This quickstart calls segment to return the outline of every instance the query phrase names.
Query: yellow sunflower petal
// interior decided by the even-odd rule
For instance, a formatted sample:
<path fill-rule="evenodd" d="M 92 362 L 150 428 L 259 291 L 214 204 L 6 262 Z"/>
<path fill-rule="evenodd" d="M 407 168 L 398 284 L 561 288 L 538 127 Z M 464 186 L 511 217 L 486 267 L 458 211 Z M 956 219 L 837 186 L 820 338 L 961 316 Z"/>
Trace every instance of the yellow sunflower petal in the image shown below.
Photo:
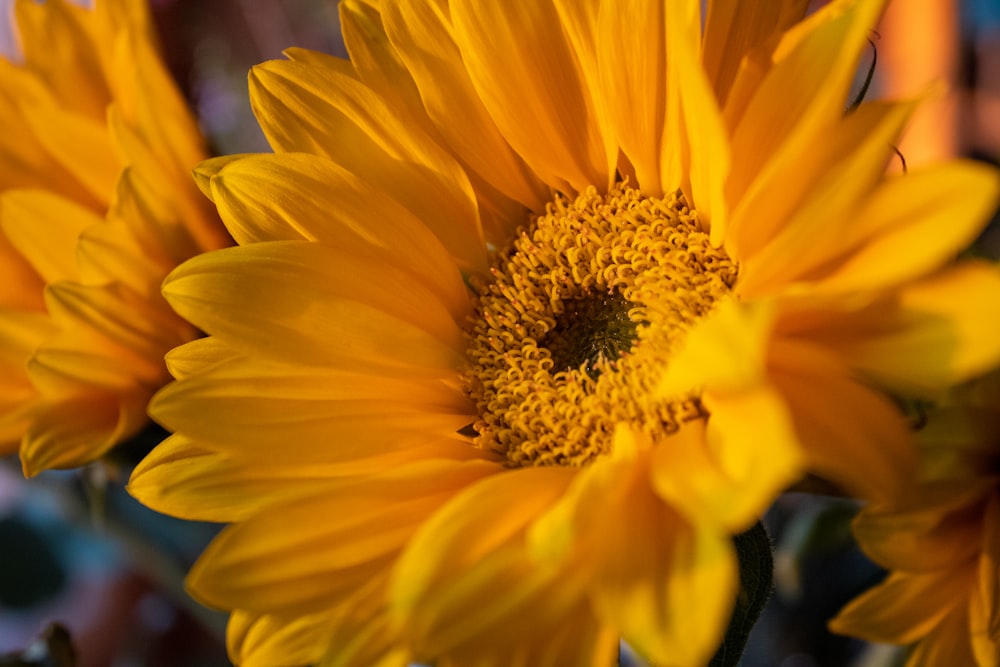
<path fill-rule="evenodd" d="M 461 363 L 462 335 L 451 314 L 446 311 L 438 298 L 398 267 L 369 261 L 316 244 L 288 241 L 256 244 L 198 257 L 177 268 L 164 285 L 164 294 L 177 311 L 204 330 L 242 350 L 262 353 L 277 359 L 304 360 L 312 364 L 341 364 L 345 368 L 365 369 L 372 366 L 422 368 L 425 372 L 441 374 Z M 242 313 L 239 318 L 230 317 L 229 312 Z"/>
<path fill-rule="evenodd" d="M 555 587 L 557 572 L 533 567 L 520 547 L 523 532 L 530 521 L 550 506 L 573 477 L 572 470 L 554 468 L 530 468 L 498 474 L 470 487 L 453 499 L 425 523 L 410 542 L 396 565 L 390 591 L 390 610 L 395 622 L 415 636 L 419 652 L 435 656 L 468 641 L 492 637 L 491 624 L 500 617 L 510 619 L 506 629 L 530 631 L 530 627 L 515 620 L 529 607 L 539 613 L 538 622 L 544 625 L 561 616 L 579 593 L 571 586 Z M 482 600 L 485 594 L 497 604 L 468 606 L 472 600 Z"/>
<path fill-rule="evenodd" d="M 652 491 L 649 456 L 668 446 L 661 442 L 652 450 L 649 443 L 622 427 L 616 431 L 613 453 L 580 473 L 563 499 L 534 525 L 528 534 L 536 560 L 557 565 L 571 554 L 589 553 L 585 569 L 593 579 L 590 591 L 600 621 L 617 631 L 644 656 L 654 663 L 701 664 L 716 650 L 735 595 L 736 564 L 730 541 L 724 533 L 700 529 L 670 507 Z M 629 521 L 621 522 L 622 513 L 628 513 Z"/>
<path fill-rule="evenodd" d="M 299 47 L 288 47 L 281 52 L 290 61 L 316 66 L 321 69 L 329 69 L 352 79 L 359 79 L 357 69 L 351 61 L 331 54 Z M 377 3 L 368 2 L 368 0 L 358 0 L 375 9 Z"/>
<path fill-rule="evenodd" d="M 923 275 L 952 259 L 975 239 L 1000 196 L 1000 179 L 993 168 L 971 163 L 952 162 L 945 165 L 926 168 L 890 179 L 872 194 L 857 214 L 857 226 L 872 234 L 865 244 L 824 278 L 818 289 L 831 290 L 869 289 L 897 284 Z"/>
<path fill-rule="evenodd" d="M 91 226 L 101 224 L 102 220 L 90 210 L 56 194 L 41 190 L 6 191 L 0 198 L 0 218 L 4 234 L 46 282 L 77 278 L 76 245 L 81 232 Z"/>
<path fill-rule="evenodd" d="M 208 223 L 204 218 L 204 211 L 192 211 L 193 206 L 201 207 L 206 200 L 192 190 L 191 195 L 199 197 L 196 204 L 192 201 L 180 209 L 174 204 L 155 180 L 155 175 L 145 174 L 134 166 L 123 170 L 112 205 L 107 214 L 105 227 L 121 236 L 126 236 L 130 246 L 142 248 L 142 256 L 148 258 L 151 270 L 159 277 L 185 259 L 208 249 L 223 247 L 232 243 L 224 228 L 215 217 Z M 192 235 L 191 227 L 205 226 L 201 233 Z M 88 232 L 96 234 L 99 227 Z"/>
<path fill-rule="evenodd" d="M 521 199 L 531 207 L 540 208 L 545 197 L 545 189 L 512 152 L 476 97 L 463 100 L 471 105 L 461 109 L 455 91 L 463 89 L 459 82 L 452 81 L 451 93 L 442 106 L 438 88 L 443 82 L 446 62 L 441 54 L 453 54 L 455 65 L 461 65 L 461 59 L 445 25 L 447 6 L 424 2 L 409 6 L 404 3 L 392 3 L 378 9 L 369 3 L 359 1 L 340 3 L 341 26 L 346 47 L 360 79 L 390 104 L 393 114 L 403 117 L 408 126 L 416 127 L 449 146 L 466 169 L 479 206 L 484 236 L 488 242 L 499 245 L 517 228 L 511 221 L 523 213 Z M 381 12 L 395 13 L 410 12 L 399 20 L 396 45 L 390 43 Z M 411 65 L 414 73 L 426 71 L 425 58 L 430 58 L 435 68 L 434 75 L 418 79 L 424 90 L 418 90 L 407 64 Z M 435 32 L 435 38 L 423 39 L 413 33 L 425 31 Z M 304 50 L 291 50 L 287 55 L 294 60 L 300 60 Z M 472 86 L 464 77 L 465 89 L 471 93 Z M 454 70 L 455 75 L 465 76 L 464 71 Z M 427 48 L 438 49 L 429 54 Z M 426 109 L 422 94 L 427 97 Z"/>
<path fill-rule="evenodd" d="M 435 578 L 448 575 L 454 564 L 434 561 L 425 556 L 458 558 L 463 563 L 473 563 L 523 530 L 530 521 L 554 502 L 574 477 L 574 472 L 554 467 L 522 469 L 485 481 L 470 488 L 435 515 L 416 537 L 401 560 L 393 585 L 393 599 L 397 614 L 404 614 L 409 611 L 418 596 L 427 592 L 426 588 Z M 462 553 L 448 553 L 448 545 L 459 543 L 465 545 Z M 480 525 L 476 517 L 490 520 L 486 525 Z M 518 511 L 500 511 L 509 506 Z"/>
<path fill-rule="evenodd" d="M 646 558 L 637 560 L 627 543 L 619 542 L 619 560 L 606 574 L 595 600 L 603 618 L 613 626 L 621 628 L 624 638 L 644 656 L 663 665 L 674 659 L 680 664 L 701 664 L 715 652 L 730 612 L 738 581 L 732 546 L 727 538 L 689 526 L 689 532 L 679 531 L 677 526 L 660 525 L 661 530 L 672 533 L 672 543 L 652 538 L 653 545 L 644 551 Z"/>
<path fill-rule="evenodd" d="M 188 520 L 230 522 L 244 520 L 269 505 L 293 495 L 313 492 L 321 488 L 326 479 L 321 470 L 291 466 L 269 466 L 266 470 L 244 461 L 236 461 L 193 443 L 185 436 L 175 435 L 166 440 L 133 471 L 128 487 L 129 493 L 146 505 L 160 512 Z"/>
<path fill-rule="evenodd" d="M 17 0 L 14 5 L 14 16 L 17 28 L 19 46 L 26 64 L 38 74 L 60 99 L 73 100 L 73 105 L 95 120 L 103 116 L 108 95 L 100 63 L 96 52 L 78 49 L 78 45 L 94 41 L 81 17 L 85 10 L 66 0 L 56 0 L 43 6 L 29 0 Z"/>
<path fill-rule="evenodd" d="M 545 3 L 503 4 L 460 1 L 450 6 L 455 38 L 470 78 L 485 106 L 508 142 L 547 185 L 562 190 L 567 182 L 574 190 L 583 191 L 590 184 L 609 184 L 614 176 L 607 163 L 607 151 L 593 112 L 594 104 L 587 91 L 577 62 L 564 34 L 556 8 Z"/>
<path fill-rule="evenodd" d="M 688 334 L 681 349 L 671 358 L 671 362 L 657 390 L 663 396 L 686 393 L 699 388 L 710 387 L 717 392 L 737 392 L 757 384 L 764 377 L 767 349 L 775 316 L 774 309 L 770 304 L 763 302 L 740 304 L 734 301 L 725 301 Z"/>
<path fill-rule="evenodd" d="M 973 652 L 971 644 L 973 639 L 970 635 L 970 622 L 968 610 L 960 606 L 943 619 L 939 625 L 924 639 L 918 643 L 908 655 L 906 667 L 935 667 L 949 664 L 976 665 L 977 657 Z M 990 667 L 990 662 L 979 662 L 977 667 Z M 977 643 L 985 638 L 976 637 Z"/>
<path fill-rule="evenodd" d="M 709 415 L 707 428 L 700 437 L 698 424 L 684 430 L 685 438 L 693 438 L 694 446 L 679 452 L 678 456 L 692 472 L 675 475 L 669 471 L 669 462 L 663 456 L 664 478 L 658 478 L 661 492 L 684 502 L 685 493 L 692 494 L 692 505 L 709 509 L 728 526 L 743 530 L 755 520 L 778 491 L 803 472 L 804 458 L 786 400 L 770 383 L 767 374 L 768 357 L 776 311 L 769 303 L 738 304 L 727 300 L 689 332 L 683 346 L 671 360 L 658 389 L 664 397 L 697 390 Z M 665 446 L 683 448 L 683 439 L 674 444 L 667 438 Z"/>
<path fill-rule="evenodd" d="M 813 359 L 816 350 L 805 350 L 786 343 L 773 349 L 772 380 L 788 406 L 810 470 L 845 487 L 847 491 L 867 500 L 882 501 L 899 496 L 908 487 L 915 473 L 917 452 L 912 435 L 897 406 L 884 397 L 854 379 L 843 365 L 832 363 L 833 359 Z M 821 395 L 813 390 L 817 386 L 824 387 Z"/>
<path fill-rule="evenodd" d="M 925 574 L 891 573 L 885 581 L 852 601 L 828 624 L 834 632 L 851 635 L 876 642 L 907 644 L 919 640 L 935 629 L 956 607 L 961 605 L 963 596 L 954 594 L 968 584 L 969 572 L 959 569 Z"/>
<path fill-rule="evenodd" d="M 390 454 L 407 448 L 435 443 L 442 454 L 449 450 L 448 443 L 461 452 L 459 430 L 474 420 L 474 409 L 463 394 L 433 378 L 398 379 L 319 368 L 307 369 L 262 363 L 248 364 L 246 357 L 234 357 L 232 362 L 220 361 L 190 379 L 173 384 L 160 391 L 148 409 L 153 417 L 172 430 L 188 433 L 230 455 L 278 461 L 289 455 L 300 461 L 336 463 Z M 269 443 L 278 436 L 290 443 L 281 451 L 275 451 Z M 334 432 L 337 440 L 321 448 L 312 443 Z M 231 420 L 240 422 L 239 428 L 218 426 Z M 214 415 L 213 420 L 205 420 L 205 413 Z M 466 447 L 470 456 L 475 450 Z"/>
<path fill-rule="evenodd" d="M 30 414 L 39 396 L 38 391 L 29 380 L 27 362 L 39 344 L 53 332 L 53 326 L 49 318 L 43 313 L 29 313 L 13 312 L 0 308 L 0 447 L 5 454 L 17 451 L 17 444 L 30 422 Z"/>
<path fill-rule="evenodd" d="M 256 155 L 248 153 L 240 153 L 213 157 L 202 161 L 193 169 L 192 174 L 195 182 L 199 189 L 205 197 L 212 199 L 213 195 L 211 184 L 213 177 L 226 166 L 232 162 L 238 161 Z"/>
<path fill-rule="evenodd" d="M 706 73 L 713 86 L 716 98 L 720 104 L 724 104 L 744 57 L 749 53 L 779 38 L 783 32 L 804 17 L 809 4 L 809 0 L 709 0 L 705 27 L 703 60 Z"/>
<path fill-rule="evenodd" d="M 618 664 L 620 637 L 616 631 L 600 623 L 591 610 L 589 602 L 584 602 L 571 612 L 559 623 L 551 627 L 539 627 L 536 623 L 529 629 L 521 626 L 516 641 L 503 641 L 495 645 L 491 643 L 488 650 L 483 650 L 481 644 L 470 644 L 451 651 L 434 664 L 444 667 L 508 667 L 512 665 L 530 665 L 534 667 L 562 667 L 568 665 L 588 667 L 610 667 Z"/>
<path fill-rule="evenodd" d="M 795 171 L 781 180 L 782 195 L 777 197 L 777 180 L 771 189 L 761 188 L 747 195 L 734 214 L 733 225 L 744 231 L 739 246 L 743 263 L 738 290 L 745 298 L 769 292 L 800 279 L 810 279 L 810 272 L 842 255 L 859 242 L 867 219 L 856 209 L 875 187 L 896 142 L 916 104 L 909 103 L 875 103 L 864 105 L 847 117 L 826 139 L 808 147 L 808 159 L 801 160 Z M 907 210 L 907 219 L 919 219 L 924 209 Z"/>
<path fill-rule="evenodd" d="M 188 327 L 158 308 L 159 304 L 150 304 L 139 299 L 123 285 L 92 286 L 69 282 L 61 282 L 49 286 L 46 292 L 46 303 L 55 322 L 64 330 L 41 345 L 33 361 L 44 363 L 48 354 L 58 350 L 74 353 L 99 355 L 110 352 L 102 365 L 117 366 L 121 376 L 133 378 L 127 384 L 135 384 L 136 380 L 157 384 L 163 379 L 164 371 L 160 355 L 191 334 Z M 79 377 L 85 380 L 87 371 L 83 368 Z"/>
<path fill-rule="evenodd" d="M 181 173 L 177 173 L 177 165 L 166 159 L 155 146 L 150 146 L 138 127 L 131 126 L 115 105 L 108 109 L 108 127 L 114 145 L 133 174 L 132 186 L 141 191 L 143 202 L 170 242 L 166 247 L 176 262 L 199 252 L 229 245 L 231 241 L 215 218 L 206 212 L 204 199 L 189 175 L 195 164 L 188 165 Z"/>
<path fill-rule="evenodd" d="M 252 156 L 226 165 L 211 178 L 211 192 L 220 214 L 238 242 L 245 245 L 268 240 L 316 240 L 358 256 L 372 256 L 377 252 L 380 258 L 411 270 L 458 312 L 467 300 L 467 292 L 459 272 L 441 243 L 428 228 L 392 199 L 331 162 L 320 157 L 302 154 Z M 322 196 L 305 198 L 300 195 L 302 186 L 315 188 Z"/>
<path fill-rule="evenodd" d="M 733 130 L 732 153 L 741 157 L 732 163 L 733 170 L 726 186 L 728 198 L 736 202 L 757 192 L 781 187 L 789 177 L 810 163 L 809 152 L 842 117 L 848 89 L 853 79 L 857 58 L 884 4 L 883 0 L 838 0 L 827 5 L 787 32 L 774 56 L 774 63 L 756 90 L 740 121 Z M 740 257 L 753 253 L 746 235 L 762 235 L 758 225 L 772 226 L 770 218 L 757 218 L 752 223 L 736 224 L 728 233 L 727 248 L 733 248 Z M 776 100 L 782 100 L 779 113 L 776 107 Z M 783 195 L 777 202 L 786 202 Z"/>
<path fill-rule="evenodd" d="M 325 653 L 331 631 L 332 621 L 329 614 L 283 617 L 270 614 L 257 614 L 240 610 L 231 614 L 226 633 L 227 650 L 231 660 L 242 667 L 272 667 L 280 664 L 301 665 L 318 663 Z"/>
<path fill-rule="evenodd" d="M 1000 274 L 995 267 L 977 263 L 966 263 L 903 289 L 899 301 L 871 314 L 868 327 L 855 332 L 843 331 L 839 340 L 831 341 L 853 365 L 889 386 L 913 393 L 933 393 L 985 372 L 1000 361 L 1000 341 L 995 334 L 995 323 L 1000 320 Z"/>
<path fill-rule="evenodd" d="M 235 358 L 246 358 L 231 347 L 211 336 L 195 339 L 172 349 L 165 355 L 165 363 L 171 375 L 179 380 L 209 369 L 214 366 L 232 362 Z"/>
<path fill-rule="evenodd" d="M 386 31 L 392 44 L 417 86 L 424 108 L 452 151 L 496 189 L 526 206 L 538 210 L 546 198 L 546 190 L 509 145 L 474 89 L 453 36 L 453 29 L 448 6 L 445 2 L 387 2 L 381 9 Z"/>
<path fill-rule="evenodd" d="M 371 90 L 355 79 L 333 68 L 321 68 L 298 62 L 271 61 L 255 67 L 251 72 L 251 102 L 268 139 L 278 150 L 311 152 L 329 157 L 348 171 L 388 192 L 394 192 L 400 203 L 431 227 L 456 257 L 472 266 L 480 267 L 483 263 L 482 234 L 474 193 L 468 178 L 456 160 L 416 127 L 409 127 Z"/>
<path fill-rule="evenodd" d="M 594 28 L 598 81 L 600 86 L 595 97 L 603 102 L 597 113 L 607 114 L 608 132 L 627 157 L 634 168 L 637 186 L 652 195 L 660 195 L 664 189 L 676 188 L 677 183 L 661 183 L 661 151 L 666 103 L 667 62 L 671 55 L 666 48 L 664 9 L 660 3 L 636 2 L 603 2 L 600 7 Z M 616 149 L 610 158 L 616 161 Z"/>
<path fill-rule="evenodd" d="M 853 530 L 866 554 L 876 562 L 884 566 L 914 572 L 925 572 L 958 567 L 976 554 L 980 549 L 981 531 L 980 517 L 985 499 L 994 484 L 993 480 L 965 480 L 921 484 L 916 491 L 887 506 L 876 505 L 865 509 L 854 522 Z"/>
<path fill-rule="evenodd" d="M 668 192 L 680 185 L 698 211 L 704 229 L 710 229 L 712 244 L 721 246 L 730 207 L 724 192 L 731 162 L 730 141 L 709 81 L 700 65 L 701 51 L 700 29 L 701 23 L 700 3 L 692 0 L 666 3 L 666 56 L 668 73 L 667 120 L 662 144 L 661 173 L 663 190 Z"/>
<path fill-rule="evenodd" d="M 369 583 L 363 596 L 357 596 L 338 610 L 335 627 L 328 638 L 329 649 L 325 656 L 317 663 L 317 667 L 407 667 L 413 663 L 411 650 L 401 642 L 397 629 L 390 626 L 384 606 L 385 577 L 381 576 Z"/>
<path fill-rule="evenodd" d="M 76 467 L 102 454 L 127 435 L 133 434 L 146 422 L 144 397 L 130 399 L 93 393 L 89 397 L 64 400 L 47 405 L 34 414 L 32 423 L 24 437 L 20 450 L 23 471 L 26 477 L 31 477 L 46 469 Z"/>
<path fill-rule="evenodd" d="M 109 203 L 114 184 L 123 165 L 111 149 L 107 129 L 102 123 L 83 117 L 74 111 L 45 107 L 31 109 L 28 116 L 32 130 L 44 146 L 74 178 L 78 180 L 103 207 Z"/>
<path fill-rule="evenodd" d="M 979 562 L 977 587 L 973 590 L 970 617 L 971 632 L 974 651 L 980 664 L 988 665 L 997 661 L 1000 656 L 1000 577 L 996 565 L 1000 560 L 1000 499 L 995 494 L 990 500 L 983 517 L 983 528 L 982 551 Z"/>
<path fill-rule="evenodd" d="M 188 580 L 189 590 L 199 599 L 212 606 L 282 614 L 308 614 L 322 611 L 348 590 L 359 587 L 375 573 L 384 570 L 385 560 L 392 557 L 430 514 L 460 488 L 497 472 L 497 465 L 481 462 L 426 461 L 363 479 L 349 479 L 338 484 L 331 480 L 322 491 L 275 505 L 241 523 L 228 527 L 209 547 L 193 568 Z"/>
<path fill-rule="evenodd" d="M 535 567 L 518 546 L 507 545 L 493 549 L 480 559 L 474 567 L 457 570 L 435 584 L 433 592 L 420 602 L 419 612 L 406 620 L 405 631 L 416 638 L 416 654 L 430 659 L 451 654 L 488 655 L 514 645 L 529 646 L 540 642 L 539 630 L 557 627 L 583 598 L 578 582 L 571 581 L 565 572 Z M 489 599 L 489 604 L 476 604 Z"/>
<path fill-rule="evenodd" d="M 728 509 L 728 517 L 719 517 L 738 530 L 747 529 L 780 491 L 802 475 L 806 462 L 799 434 L 795 431 L 793 418 L 784 396 L 774 389 L 765 387 L 737 394 L 705 394 L 705 403 L 710 415 L 705 437 L 707 446 L 717 459 L 719 467 L 729 478 L 729 486 L 740 489 L 739 498 Z"/>
<path fill-rule="evenodd" d="M 166 164 L 172 178 L 179 188 L 191 189 L 188 173 L 205 155 L 205 142 L 183 96 L 173 83 L 172 77 L 150 40 L 131 34 L 120 40 L 114 55 L 117 71 L 112 74 L 111 86 L 134 86 L 135 91 L 133 95 L 117 94 L 116 105 Z M 211 233 L 215 231 L 214 227 L 201 225 L 191 227 L 196 236 L 201 232 Z M 129 108 L 129 103 L 134 103 L 134 108 Z M 205 243 L 210 248 L 213 243 Z"/>
<path fill-rule="evenodd" d="M 377 7 L 363 0 L 347 0 L 338 6 L 342 35 L 349 60 L 357 73 L 357 77 L 400 111 L 409 111 L 413 120 L 429 127 L 428 119 L 421 113 L 415 113 L 423 107 L 416 83 L 402 56 L 390 42 L 381 12 L 389 7 Z M 285 55 L 296 61 L 306 51 L 299 49 Z"/>

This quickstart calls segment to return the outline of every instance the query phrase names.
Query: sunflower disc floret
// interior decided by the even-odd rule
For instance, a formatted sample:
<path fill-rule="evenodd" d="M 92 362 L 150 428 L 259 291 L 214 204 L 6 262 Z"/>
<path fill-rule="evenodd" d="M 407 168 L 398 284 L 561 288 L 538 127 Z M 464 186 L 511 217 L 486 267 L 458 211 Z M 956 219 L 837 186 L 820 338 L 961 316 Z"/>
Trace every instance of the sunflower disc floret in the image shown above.
<path fill-rule="evenodd" d="M 682 423 L 707 416 L 696 395 L 662 401 L 653 390 L 664 367 L 691 325 L 708 313 L 718 299 L 729 293 L 739 269 L 722 249 L 714 248 L 682 195 L 649 197 L 621 182 L 604 196 L 592 188 L 571 201 L 560 195 L 516 237 L 491 268 L 491 280 L 473 284 L 480 296 L 469 329 L 469 368 L 465 375 L 467 390 L 477 405 L 480 417 L 474 424 L 477 445 L 504 454 L 509 465 L 585 465 L 607 451 L 616 424 L 629 423 L 652 436 L 673 433 Z"/>

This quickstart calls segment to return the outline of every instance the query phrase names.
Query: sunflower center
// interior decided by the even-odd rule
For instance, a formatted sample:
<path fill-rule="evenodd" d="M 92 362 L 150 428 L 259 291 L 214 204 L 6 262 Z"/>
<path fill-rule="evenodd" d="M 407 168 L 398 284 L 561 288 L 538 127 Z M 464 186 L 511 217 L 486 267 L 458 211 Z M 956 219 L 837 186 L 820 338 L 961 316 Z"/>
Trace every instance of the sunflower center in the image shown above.
<path fill-rule="evenodd" d="M 585 465 L 609 450 L 615 426 L 624 421 L 654 438 L 675 432 L 683 422 L 707 416 L 696 396 L 656 399 L 653 390 L 685 334 L 734 284 L 738 267 L 721 249 L 713 248 L 682 196 L 649 197 L 621 183 L 605 196 L 592 189 L 572 201 L 558 196 L 496 259 L 489 278 L 471 280 L 479 296 L 467 330 L 469 366 L 464 375 L 465 389 L 477 405 L 479 417 L 473 425 L 475 445 L 500 452 L 511 466 L 544 465 Z"/>

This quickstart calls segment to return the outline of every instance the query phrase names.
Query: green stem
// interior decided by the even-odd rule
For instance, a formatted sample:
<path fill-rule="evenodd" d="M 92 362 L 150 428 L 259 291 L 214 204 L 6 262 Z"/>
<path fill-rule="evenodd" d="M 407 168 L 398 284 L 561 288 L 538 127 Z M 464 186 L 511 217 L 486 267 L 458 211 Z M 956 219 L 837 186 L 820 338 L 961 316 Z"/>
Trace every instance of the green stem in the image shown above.
<path fill-rule="evenodd" d="M 735 667 L 739 662 L 752 629 L 771 594 L 773 575 L 772 546 L 768 535 L 762 523 L 758 522 L 751 529 L 733 538 L 739 560 L 740 580 L 740 588 L 733 613 L 722 644 L 708 667 Z"/>

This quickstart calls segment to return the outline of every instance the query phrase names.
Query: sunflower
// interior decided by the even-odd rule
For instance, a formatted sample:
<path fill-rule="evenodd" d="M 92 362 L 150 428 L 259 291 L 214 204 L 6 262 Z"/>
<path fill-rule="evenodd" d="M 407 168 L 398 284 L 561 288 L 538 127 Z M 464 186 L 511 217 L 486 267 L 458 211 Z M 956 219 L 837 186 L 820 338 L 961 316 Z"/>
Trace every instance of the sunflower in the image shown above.
<path fill-rule="evenodd" d="M 164 352 L 194 337 L 195 329 L 174 314 L 159 292 L 163 277 L 187 257 L 225 245 L 226 231 L 190 179 L 190 170 L 206 157 L 202 137 L 156 50 L 152 25 L 145 4 L 128 0 L 97 0 L 89 10 L 66 0 L 18 0 L 12 5 L 19 57 L 0 60 L 0 228 L 0 452 L 20 452 L 24 473 L 30 476 L 49 468 L 78 466 L 95 459 L 148 423 L 145 408 L 152 393 L 170 379 L 162 360 Z"/>
<path fill-rule="evenodd" d="M 175 433 L 135 469 L 129 488 L 144 503 L 175 516 L 231 523 L 204 553 L 189 577 L 190 592 L 207 605 L 232 610 L 229 651 L 237 664 L 397 665 L 413 659 L 441 665 L 612 665 L 620 637 L 658 665 L 704 665 L 720 642 L 739 585 L 731 534 L 747 529 L 780 491 L 811 471 L 866 499 L 881 500 L 904 489 L 912 468 L 912 436 L 896 402 L 901 396 L 932 394 L 997 362 L 1000 348 L 991 328 L 1000 312 L 1000 277 L 992 267 L 950 262 L 981 228 L 999 189 L 994 171 L 960 161 L 890 177 L 885 172 L 915 100 L 848 105 L 852 77 L 883 4 L 877 0 L 839 0 L 806 17 L 806 1 L 711 0 L 703 26 L 699 0 L 671 2 L 345 2 L 339 6 L 349 61 L 299 49 L 251 70 L 251 103 L 275 154 L 218 158 L 201 165 L 196 176 L 239 245 L 188 261 L 168 276 L 163 292 L 176 310 L 209 335 L 167 355 L 175 381 L 152 399 L 151 416 Z"/>
<path fill-rule="evenodd" d="M 834 631 L 884 643 L 913 644 L 905 667 L 929 667 L 946 664 L 992 667 L 1000 663 L 1000 600 L 997 583 L 1000 554 L 1000 413 L 1000 375 L 995 374 L 958 391 L 928 416 L 926 428 L 920 435 L 922 454 L 922 477 L 911 493 L 891 502 L 866 508 L 854 522 L 854 531 L 863 550 L 876 562 L 889 570 L 887 579 L 845 607 L 830 624 Z"/>

